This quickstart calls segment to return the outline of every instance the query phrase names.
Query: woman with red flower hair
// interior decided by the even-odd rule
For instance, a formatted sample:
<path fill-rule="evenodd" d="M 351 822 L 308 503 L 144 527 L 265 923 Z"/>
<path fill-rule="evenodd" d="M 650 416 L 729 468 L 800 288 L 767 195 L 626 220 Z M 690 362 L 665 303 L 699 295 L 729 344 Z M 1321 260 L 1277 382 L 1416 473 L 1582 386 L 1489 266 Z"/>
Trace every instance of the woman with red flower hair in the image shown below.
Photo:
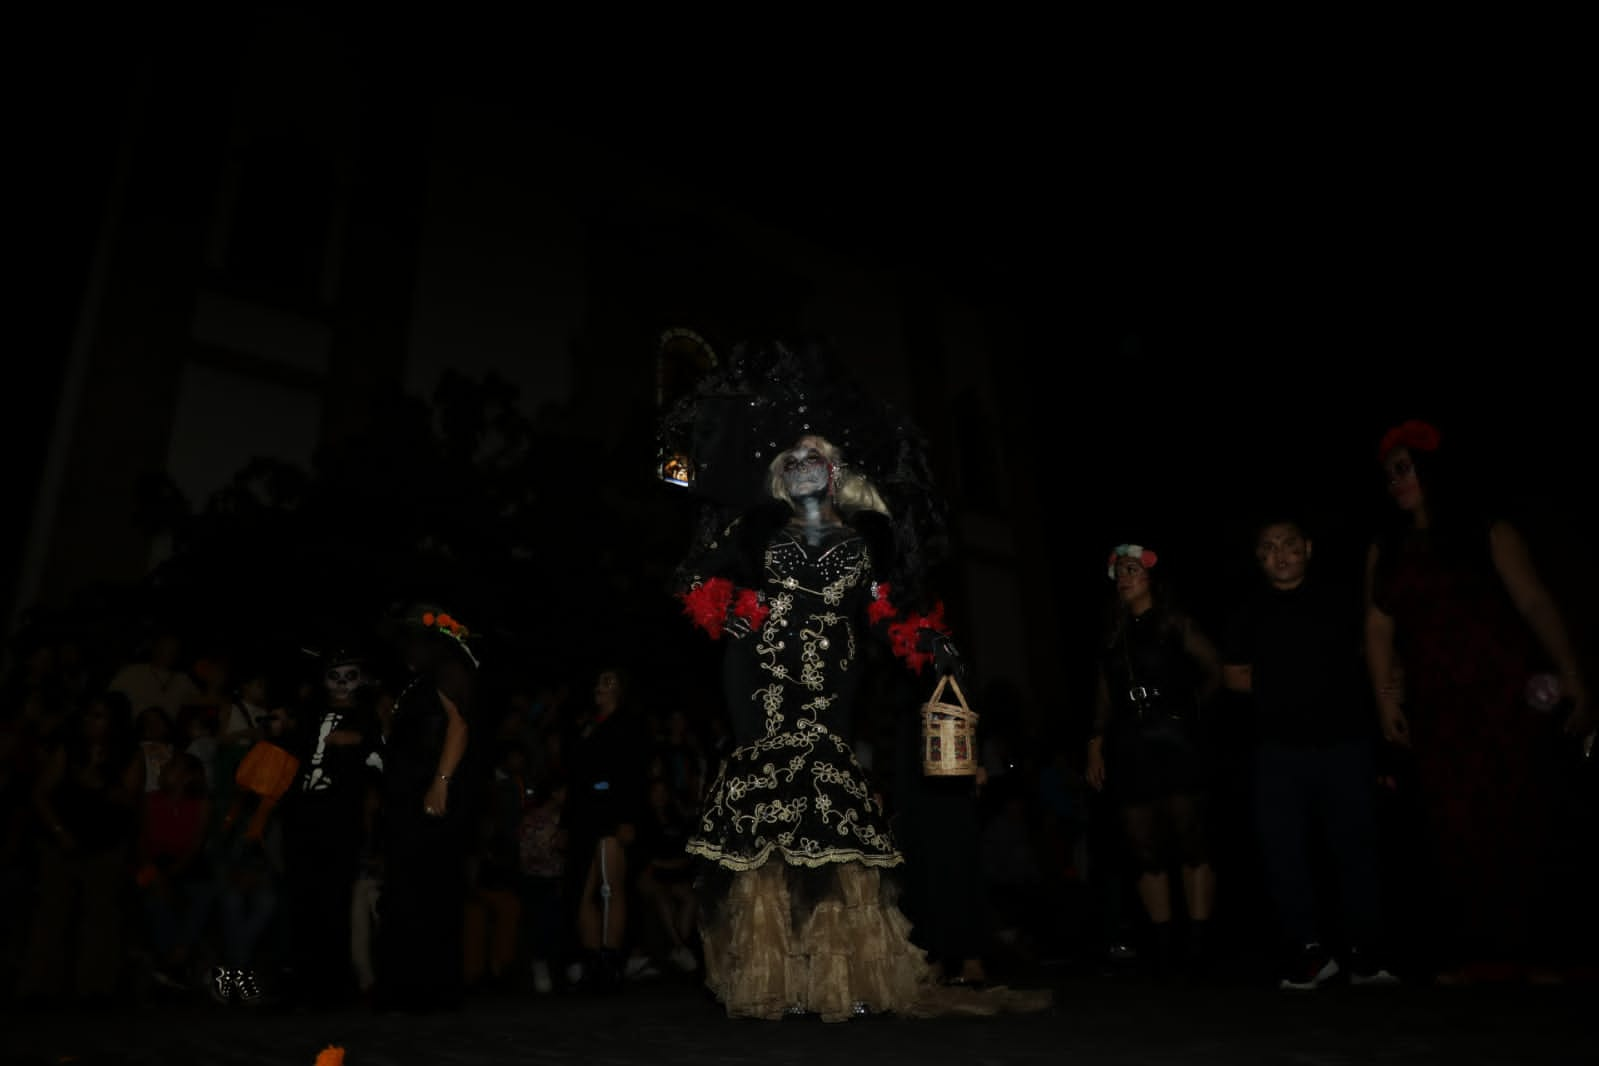
<path fill-rule="evenodd" d="M 1529 548 L 1515 524 L 1477 506 L 1462 484 L 1451 479 L 1438 428 L 1416 419 L 1394 427 L 1382 437 L 1377 454 L 1397 520 L 1368 547 L 1366 651 L 1384 738 L 1411 756 L 1431 847 L 1432 887 L 1419 909 L 1437 924 L 1430 932 L 1429 963 L 1443 982 L 1545 974 L 1550 944 L 1541 944 L 1532 926 L 1545 862 L 1543 848 L 1550 809 L 1548 758 L 1561 729 L 1580 735 L 1593 729 L 1589 698 L 1576 653 L 1557 604 L 1534 566 Z M 1569 711 L 1562 721 L 1529 705 L 1528 684 L 1544 663 L 1554 665 Z"/>

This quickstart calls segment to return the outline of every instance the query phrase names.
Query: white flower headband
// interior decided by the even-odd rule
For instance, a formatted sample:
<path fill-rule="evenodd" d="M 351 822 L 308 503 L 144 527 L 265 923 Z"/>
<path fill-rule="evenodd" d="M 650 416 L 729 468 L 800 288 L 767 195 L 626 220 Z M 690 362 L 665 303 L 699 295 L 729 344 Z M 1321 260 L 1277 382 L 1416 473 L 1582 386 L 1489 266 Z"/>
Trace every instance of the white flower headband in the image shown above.
<path fill-rule="evenodd" d="M 1156 563 L 1158 558 L 1155 552 L 1136 544 L 1120 544 L 1113 549 L 1108 560 L 1108 577 L 1114 580 L 1116 576 L 1116 566 L 1118 558 L 1135 558 L 1146 570 L 1153 567 Z"/>

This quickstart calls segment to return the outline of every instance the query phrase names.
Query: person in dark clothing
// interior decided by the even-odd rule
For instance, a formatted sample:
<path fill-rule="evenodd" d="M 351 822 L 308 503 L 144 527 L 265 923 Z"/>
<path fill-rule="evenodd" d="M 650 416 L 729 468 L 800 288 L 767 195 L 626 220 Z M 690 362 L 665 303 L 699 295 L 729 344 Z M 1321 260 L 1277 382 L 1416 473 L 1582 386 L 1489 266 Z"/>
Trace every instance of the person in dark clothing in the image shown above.
<path fill-rule="evenodd" d="M 307 1008 L 330 1009 L 345 1004 L 356 990 L 351 951 L 352 896 L 360 865 L 366 797 L 379 764 L 380 729 L 364 685 L 364 658 L 353 650 L 338 649 L 320 656 L 323 690 L 320 704 L 302 715 L 284 746 L 300 760 L 299 774 L 282 803 L 286 911 L 293 979 L 289 997 Z"/>
<path fill-rule="evenodd" d="M 1558 584 L 1569 564 L 1558 559 L 1556 573 L 1546 574 L 1519 520 L 1482 493 L 1482 481 L 1461 468 L 1435 425 L 1409 419 L 1384 433 L 1378 448 L 1381 477 L 1394 508 L 1367 546 L 1365 636 L 1369 682 L 1386 748 L 1403 765 L 1421 820 L 1409 849 L 1422 861 L 1410 896 L 1421 920 L 1409 934 L 1423 957 L 1416 962 L 1440 983 L 1564 981 L 1569 958 L 1569 929 L 1552 923 L 1558 873 L 1553 830 L 1569 804 L 1582 801 L 1555 788 L 1563 749 L 1581 759 L 1581 742 L 1596 730 L 1586 659 L 1567 618 Z"/>
<path fill-rule="evenodd" d="M 420 606 L 406 613 L 400 628 L 411 677 L 395 700 L 390 729 L 383 751 L 382 840 L 384 882 L 379 904 L 376 1006 L 387 1011 L 422 1012 L 459 1009 L 465 996 L 464 935 L 469 857 L 482 789 L 486 744 L 474 725 L 477 660 L 468 643 L 468 628 L 444 610 Z"/>
<path fill-rule="evenodd" d="M 985 965 L 988 943 L 981 851 L 982 825 L 978 799 L 987 773 L 980 765 L 974 775 L 935 776 L 923 774 L 922 756 L 925 744 L 918 712 L 921 697 L 904 679 L 895 678 L 901 710 L 896 716 L 895 818 L 893 830 L 906 859 L 903 909 L 912 922 L 912 940 L 924 948 L 944 983 L 981 985 L 987 982 Z"/>
<path fill-rule="evenodd" d="M 1138 544 L 1120 544 L 1110 554 L 1106 574 L 1115 583 L 1102 643 L 1093 728 L 1084 773 L 1090 787 L 1107 791 L 1119 813 L 1128 852 L 1137 869 L 1137 888 L 1149 925 L 1149 967 L 1155 976 L 1166 976 L 1174 957 L 1173 930 L 1177 898 L 1168 875 L 1173 864 L 1182 867 L 1181 901 L 1186 909 L 1189 965 L 1206 967 L 1211 954 L 1210 933 L 1215 891 L 1207 803 L 1213 786 L 1211 754 L 1200 713 L 1220 686 L 1220 664 L 1216 647 L 1188 613 L 1172 605 L 1168 586 L 1156 575 L 1157 553 Z"/>
<path fill-rule="evenodd" d="M 646 808 L 646 789 L 652 742 L 646 722 L 631 703 L 627 672 L 618 668 L 601 669 L 595 680 L 592 708 L 573 723 L 572 734 L 564 743 L 569 793 L 561 816 L 566 842 L 567 899 L 570 904 L 576 954 L 567 973 L 570 981 L 596 991 L 614 990 L 619 984 L 628 943 L 628 913 L 629 855 Z"/>
<path fill-rule="evenodd" d="M 1296 519 L 1270 519 L 1259 526 L 1254 553 L 1265 581 L 1235 609 L 1222 646 L 1224 685 L 1250 697 L 1257 714 L 1254 797 L 1257 829 L 1285 967 L 1279 982 L 1283 989 L 1313 989 L 1347 969 L 1352 983 L 1387 983 L 1395 980 L 1380 962 L 1382 931 L 1376 821 L 1375 715 L 1363 691 L 1361 589 L 1343 590 L 1322 581 L 1309 570 L 1314 544 Z M 1316 840 L 1327 843 L 1343 930 L 1338 945 L 1321 930 L 1331 896 L 1316 880 Z"/>

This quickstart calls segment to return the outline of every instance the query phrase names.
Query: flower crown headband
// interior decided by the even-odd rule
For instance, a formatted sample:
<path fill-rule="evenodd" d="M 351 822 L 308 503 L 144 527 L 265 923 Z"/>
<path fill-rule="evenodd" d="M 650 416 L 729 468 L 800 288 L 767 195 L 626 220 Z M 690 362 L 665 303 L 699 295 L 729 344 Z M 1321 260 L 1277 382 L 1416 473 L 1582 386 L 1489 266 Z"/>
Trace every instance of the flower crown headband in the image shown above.
<path fill-rule="evenodd" d="M 1440 446 L 1441 435 L 1435 427 L 1425 421 L 1417 420 L 1408 420 L 1388 430 L 1382 438 L 1378 451 L 1378 459 L 1383 460 L 1394 449 L 1402 446 L 1413 451 L 1433 452 Z"/>
<path fill-rule="evenodd" d="M 467 655 L 475 667 L 479 665 L 478 660 L 466 642 L 471 635 L 469 629 L 462 623 L 447 613 L 428 610 L 423 612 L 420 617 L 421 624 L 424 628 L 431 629 L 454 640 Z"/>
<path fill-rule="evenodd" d="M 1157 554 L 1153 551 L 1136 544 L 1120 544 L 1113 549 L 1109 556 L 1108 563 L 1108 577 L 1114 580 L 1116 576 L 1116 566 L 1118 558 L 1132 558 L 1137 560 L 1146 570 L 1152 568 L 1158 560 Z"/>

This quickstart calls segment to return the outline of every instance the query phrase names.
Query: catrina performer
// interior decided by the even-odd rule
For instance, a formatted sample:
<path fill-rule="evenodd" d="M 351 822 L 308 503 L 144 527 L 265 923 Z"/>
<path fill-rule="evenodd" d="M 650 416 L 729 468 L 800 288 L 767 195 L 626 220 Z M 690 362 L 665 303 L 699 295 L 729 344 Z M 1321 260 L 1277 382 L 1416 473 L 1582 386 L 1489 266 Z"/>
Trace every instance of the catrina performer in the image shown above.
<path fill-rule="evenodd" d="M 376 952 L 377 1000 L 382 1009 L 417 1013 L 459 1008 L 464 1000 L 464 924 L 474 801 L 479 797 L 485 743 L 474 735 L 474 692 L 478 663 L 467 626 L 441 607 L 415 606 L 387 628 L 399 644 L 410 676 L 396 697 L 385 745 L 380 836 L 384 869 Z"/>
<path fill-rule="evenodd" d="M 956 1008 L 987 1013 L 1004 1006 L 1002 997 L 941 987 L 895 901 L 891 875 L 904 861 L 847 737 L 871 641 L 881 641 L 904 668 L 932 677 L 961 668 L 940 603 L 923 601 L 927 570 L 943 551 L 943 512 L 925 462 L 922 441 L 905 421 L 852 385 L 824 347 L 775 345 L 742 348 L 727 371 L 710 377 L 671 413 L 667 432 L 689 441 L 704 506 L 700 535 L 676 574 L 675 592 L 692 622 L 725 644 L 723 681 L 735 744 L 711 784 L 688 851 L 702 860 L 698 879 L 707 984 L 731 1016 L 777 1020 L 789 1014 L 814 1014 L 833 1022 L 869 1013 L 924 1015 Z"/>
<path fill-rule="evenodd" d="M 337 648 L 316 654 L 322 684 L 320 697 L 300 714 L 293 731 L 283 744 L 299 761 L 298 773 L 282 800 L 285 894 L 293 973 L 289 997 L 308 1007 L 337 1007 L 354 995 L 355 985 L 350 952 L 351 899 L 361 852 L 367 796 L 381 768 L 381 735 L 374 709 L 365 655 L 353 648 Z"/>

